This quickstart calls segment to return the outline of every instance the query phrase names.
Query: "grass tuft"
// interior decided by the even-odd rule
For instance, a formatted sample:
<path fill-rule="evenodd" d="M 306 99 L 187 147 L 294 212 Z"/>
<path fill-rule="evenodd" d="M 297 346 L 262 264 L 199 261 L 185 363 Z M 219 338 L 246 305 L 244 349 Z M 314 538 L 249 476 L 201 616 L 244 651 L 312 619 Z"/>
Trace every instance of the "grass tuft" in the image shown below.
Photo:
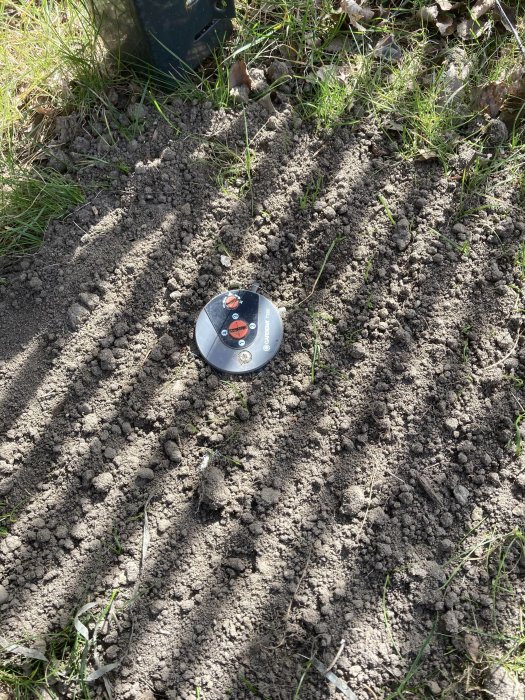
<path fill-rule="evenodd" d="M 84 200 L 83 190 L 64 176 L 52 170 L 38 170 L 32 167 L 26 168 L 11 166 L 8 172 L 0 172 L 0 255 L 24 253 L 35 249 L 41 243 L 43 235 L 50 220 L 64 215 Z"/>

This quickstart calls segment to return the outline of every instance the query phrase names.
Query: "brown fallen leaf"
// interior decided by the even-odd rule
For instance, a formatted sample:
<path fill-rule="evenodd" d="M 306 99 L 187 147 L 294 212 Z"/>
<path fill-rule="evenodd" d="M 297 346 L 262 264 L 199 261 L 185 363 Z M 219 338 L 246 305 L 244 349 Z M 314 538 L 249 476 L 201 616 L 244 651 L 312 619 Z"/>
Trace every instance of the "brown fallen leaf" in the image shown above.
<path fill-rule="evenodd" d="M 374 56 L 394 62 L 399 62 L 403 56 L 403 52 L 396 42 L 393 35 L 387 35 L 378 41 L 374 48 Z"/>
<path fill-rule="evenodd" d="M 364 20 L 368 21 L 374 17 L 374 10 L 359 4 L 354 0 L 341 0 L 341 9 L 348 17 L 351 24 L 360 31 L 365 31 L 365 29 L 359 22 L 359 20 Z"/>
<path fill-rule="evenodd" d="M 465 648 L 466 652 L 468 656 L 473 662 L 477 662 L 479 657 L 480 642 L 479 638 L 475 635 L 471 634 L 465 634 L 464 640 Z"/>
<path fill-rule="evenodd" d="M 56 115 L 57 114 L 57 110 L 55 108 L 43 105 L 39 105 L 34 108 L 35 113 L 36 113 L 43 116 L 51 117 Z"/>
<path fill-rule="evenodd" d="M 233 101 L 237 103 L 247 104 L 249 101 L 249 94 L 252 86 L 252 82 L 247 70 L 246 62 L 242 59 L 237 61 L 231 66 L 229 74 L 229 94 Z"/>
<path fill-rule="evenodd" d="M 504 81 L 499 81 L 497 82 L 492 82 L 481 89 L 476 101 L 479 107 L 486 112 L 494 119 L 499 113 L 508 94 L 508 84 Z"/>
<path fill-rule="evenodd" d="M 525 69 L 512 73 L 506 80 L 489 83 L 480 90 L 475 97 L 475 102 L 479 108 L 485 111 L 493 118 L 497 117 L 503 121 L 508 128 L 512 127 L 517 117 L 524 114 L 525 98 Z"/>
<path fill-rule="evenodd" d="M 245 61 L 241 59 L 232 64 L 229 74 L 229 85 L 230 89 L 235 88 L 246 87 L 249 91 L 251 88 L 251 79 L 248 73 Z"/>

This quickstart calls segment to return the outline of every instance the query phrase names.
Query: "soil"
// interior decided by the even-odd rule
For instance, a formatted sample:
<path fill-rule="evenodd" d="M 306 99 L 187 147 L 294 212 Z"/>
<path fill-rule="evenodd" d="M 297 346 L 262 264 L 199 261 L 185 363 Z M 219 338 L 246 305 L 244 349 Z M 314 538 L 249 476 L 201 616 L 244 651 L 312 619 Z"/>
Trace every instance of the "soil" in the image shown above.
<path fill-rule="evenodd" d="M 465 208 L 460 175 L 446 174 L 437 162 L 405 163 L 395 143 L 369 123 L 317 135 L 283 97 L 272 117 L 260 103 L 245 107 L 250 143 L 255 156 L 252 183 L 240 172 L 228 189 L 217 185 L 217 142 L 242 152 L 246 144 L 243 112 L 172 100 L 175 130 L 151 107 L 134 106 L 135 138 L 107 137 L 102 116 L 61 118 L 57 138 L 63 163 L 88 191 L 88 202 L 49 229 L 40 252 L 5 264 L 0 289 L 0 498 L 18 511 L 1 543 L 0 606 L 2 636 L 13 641 L 61 630 L 84 603 L 97 601 L 101 609 L 118 588 L 112 617 L 99 634 L 100 663 L 122 663 L 108 675 L 114 698 L 195 698 L 197 686 L 206 700 L 259 697 L 291 700 L 311 654 L 328 667 L 345 641 L 332 672 L 360 698 L 379 698 L 398 686 L 422 648 L 421 697 L 441 696 L 450 685 L 455 663 L 468 665 L 464 632 L 495 629 L 515 631 L 525 563 L 509 554 L 510 575 L 494 607 L 483 548 L 467 557 L 448 586 L 444 584 L 471 543 L 488 531 L 499 535 L 523 525 L 524 463 L 514 422 L 523 409 L 522 279 L 514 257 L 525 232 L 525 216 L 504 186 L 485 207 Z M 259 374 L 242 378 L 218 377 L 199 356 L 193 341 L 193 324 L 204 303 L 222 290 L 249 286 L 257 279 L 261 292 L 285 310 L 285 337 L 279 355 Z M 321 673 L 311 667 L 297 696 L 306 699 L 344 697 Z M 338 239 L 311 296 L 329 246 Z M 105 692 L 100 680 L 92 686 L 94 697 Z M 59 682 L 54 689 L 64 698 L 71 694 Z M 522 697 L 516 687 L 498 697 Z M 489 650 L 492 638 L 480 637 L 482 650 Z M 121 123 L 130 123 L 123 106 Z"/>

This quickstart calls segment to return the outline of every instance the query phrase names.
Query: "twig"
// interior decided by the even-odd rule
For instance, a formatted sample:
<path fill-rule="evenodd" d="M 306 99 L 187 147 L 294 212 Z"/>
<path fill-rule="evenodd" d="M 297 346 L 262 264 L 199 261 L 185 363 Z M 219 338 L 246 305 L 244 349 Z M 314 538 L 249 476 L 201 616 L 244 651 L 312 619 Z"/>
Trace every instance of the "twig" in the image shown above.
<path fill-rule="evenodd" d="M 311 543 L 308 550 L 307 559 L 305 564 L 303 570 L 298 583 L 293 594 L 283 620 L 284 621 L 288 621 L 294 601 L 297 594 L 302 584 L 308 568 L 310 561 L 312 547 Z"/>
<path fill-rule="evenodd" d="M 342 236 L 338 236 L 333 240 L 328 249 L 324 257 L 321 267 L 310 292 L 304 299 L 298 302 L 297 306 L 303 305 L 306 301 L 312 297 L 316 289 L 318 283 L 323 273 L 327 263 L 336 245 L 344 239 Z"/>
<path fill-rule="evenodd" d="M 487 371 L 494 368 L 503 363 L 512 355 L 516 348 L 518 344 L 520 336 L 521 328 L 522 327 L 518 328 L 518 329 L 515 341 L 512 347 L 508 353 L 504 357 L 492 364 L 486 367 L 482 368 L 482 371 Z"/>
<path fill-rule="evenodd" d="M 297 594 L 301 586 L 307 571 L 310 561 L 311 554 L 312 548 L 312 544 L 310 544 L 308 551 L 306 562 L 303 568 L 301 576 L 292 596 L 285 614 L 282 619 L 282 622 L 286 623 L 289 619 L 294 601 Z M 274 650 L 278 648 L 285 642 L 286 638 L 286 628 L 284 633 L 280 640 L 273 646 L 267 648 Z"/>
<path fill-rule="evenodd" d="M 443 502 L 441 498 L 438 494 L 434 489 L 429 479 L 425 476 L 421 474 L 417 473 L 416 475 L 416 479 L 421 487 L 429 498 L 435 502 L 439 507 L 443 507 Z"/>
<path fill-rule="evenodd" d="M 522 42 L 516 29 L 510 20 L 503 8 L 499 0 L 495 0 L 495 4 L 497 8 L 499 13 L 504 21 L 508 26 L 513 34 L 519 47 L 525 57 L 525 47 Z"/>
<path fill-rule="evenodd" d="M 326 669 L 325 673 L 327 673 L 334 667 L 342 653 L 344 649 L 346 642 L 344 638 L 341 640 L 339 648 L 331 663 L 326 667 Z"/>

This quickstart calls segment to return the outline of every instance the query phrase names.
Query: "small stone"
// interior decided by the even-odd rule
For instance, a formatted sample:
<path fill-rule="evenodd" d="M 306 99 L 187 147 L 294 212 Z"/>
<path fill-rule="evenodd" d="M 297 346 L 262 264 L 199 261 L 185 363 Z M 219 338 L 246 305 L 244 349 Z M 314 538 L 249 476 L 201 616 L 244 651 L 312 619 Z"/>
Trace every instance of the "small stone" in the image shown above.
<path fill-rule="evenodd" d="M 178 446 L 178 444 L 171 440 L 169 440 L 164 443 L 164 450 L 166 454 L 171 461 L 175 463 L 179 463 L 182 461 L 183 457 Z"/>
<path fill-rule="evenodd" d="M 162 534 L 170 529 L 170 522 L 167 518 L 162 518 L 158 520 L 157 525 L 157 533 Z"/>
<path fill-rule="evenodd" d="M 446 419 L 444 423 L 446 428 L 452 432 L 458 429 L 459 425 L 459 423 L 457 419 L 452 417 L 450 417 Z"/>
<path fill-rule="evenodd" d="M 427 682 L 427 686 L 433 696 L 439 696 L 442 692 L 441 686 L 436 682 L 436 681 L 432 680 Z"/>
<path fill-rule="evenodd" d="M 84 540 L 89 536 L 90 532 L 88 527 L 84 522 L 74 523 L 70 533 L 73 539 L 80 540 Z"/>
<path fill-rule="evenodd" d="M 6 603 L 9 598 L 9 594 L 4 586 L 0 584 L 0 605 Z"/>
<path fill-rule="evenodd" d="M 46 543 L 49 542 L 52 536 L 51 531 L 47 528 L 43 528 L 39 530 L 38 530 L 36 538 L 38 542 L 42 543 Z"/>
<path fill-rule="evenodd" d="M 293 73 L 292 65 L 285 61 L 278 60 L 276 59 L 271 62 L 267 69 L 266 74 L 268 81 L 272 83 L 280 79 L 291 77 Z"/>
<path fill-rule="evenodd" d="M 134 583 L 137 581 L 139 574 L 139 566 L 136 561 L 131 561 L 126 564 L 125 569 L 126 582 L 130 583 Z"/>
<path fill-rule="evenodd" d="M 73 303 L 69 308 L 67 312 L 67 318 L 69 326 L 74 330 L 76 330 L 86 321 L 90 314 L 89 310 L 85 307 L 78 303 Z"/>
<path fill-rule="evenodd" d="M 351 485 L 346 488 L 343 494 L 343 501 L 340 509 L 342 514 L 348 516 L 355 516 L 364 508 L 366 499 L 364 491 L 359 485 Z"/>
<path fill-rule="evenodd" d="M 84 292 L 79 295 L 79 298 L 83 305 L 84 306 L 91 311 L 95 309 L 101 299 L 97 295 L 93 293 Z"/>
<path fill-rule="evenodd" d="M 102 493 L 108 493 L 111 489 L 113 485 L 114 481 L 113 475 L 109 472 L 104 472 L 94 477 L 91 483 L 97 492 Z"/>
<path fill-rule="evenodd" d="M 116 361 L 112 351 L 108 348 L 103 348 L 100 352 L 98 356 L 100 364 L 102 370 L 107 371 L 113 371 L 116 367 Z"/>
<path fill-rule="evenodd" d="M 229 558 L 224 561 L 224 566 L 228 567 L 238 573 L 242 573 L 246 568 L 246 562 L 239 558 Z"/>
<path fill-rule="evenodd" d="M 353 359 L 357 360 L 361 360 L 365 358 L 366 354 L 364 346 L 360 343 L 354 343 L 349 350 L 349 356 Z"/>
<path fill-rule="evenodd" d="M 142 479 L 149 481 L 153 480 L 155 475 L 152 469 L 147 467 L 140 467 L 137 472 L 137 476 Z"/>
<path fill-rule="evenodd" d="M 216 467 L 212 466 L 207 468 L 203 471 L 201 481 L 199 487 L 199 495 L 201 503 L 214 510 L 219 510 L 225 507 L 229 499 L 229 494 L 222 471 Z"/>
<path fill-rule="evenodd" d="M 192 599 L 187 599 L 180 602 L 180 608 L 182 612 L 187 613 L 191 611 L 194 607 L 195 603 Z"/>
<path fill-rule="evenodd" d="M 505 123 L 499 119 L 491 119 L 486 128 L 486 142 L 488 146 L 497 146 L 507 141 L 509 134 L 508 129 Z"/>
<path fill-rule="evenodd" d="M 10 477 L 12 478 L 7 478 L 0 481 L 0 496 L 4 496 L 9 494 L 12 490 L 14 488 L 14 484 L 15 484 L 14 478 Z"/>
<path fill-rule="evenodd" d="M 231 268 L 232 264 L 231 259 L 228 255 L 221 255 L 220 258 L 221 265 L 226 268 Z"/>
<path fill-rule="evenodd" d="M 11 552 L 15 551 L 21 547 L 22 543 L 20 537 L 13 535 L 8 535 L 4 540 L 6 548 Z"/>
<path fill-rule="evenodd" d="M 458 485 L 453 492 L 456 499 L 460 505 L 466 505 L 470 496 L 469 492 L 463 485 Z"/>
<path fill-rule="evenodd" d="M 244 421 L 248 420 L 250 416 L 250 414 L 248 410 L 245 406 L 237 406 L 235 410 L 235 415 L 239 420 Z"/>

